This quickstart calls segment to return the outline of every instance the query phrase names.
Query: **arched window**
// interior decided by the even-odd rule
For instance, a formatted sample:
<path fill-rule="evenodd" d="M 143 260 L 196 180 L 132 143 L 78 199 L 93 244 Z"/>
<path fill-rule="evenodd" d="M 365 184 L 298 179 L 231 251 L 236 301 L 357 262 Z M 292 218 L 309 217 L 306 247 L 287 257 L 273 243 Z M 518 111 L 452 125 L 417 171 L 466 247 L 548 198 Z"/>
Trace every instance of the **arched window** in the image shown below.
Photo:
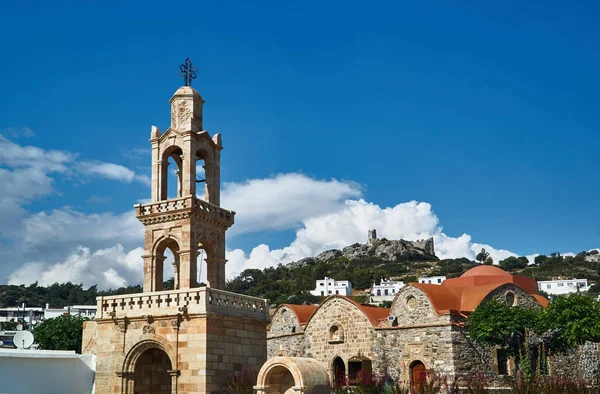
<path fill-rule="evenodd" d="M 336 324 L 332 325 L 329 330 L 329 343 L 342 343 L 344 340 L 344 335 L 343 328 L 340 324 L 336 323 Z"/>
<path fill-rule="evenodd" d="M 164 239 L 157 245 L 155 255 L 154 282 L 154 291 L 160 291 L 164 289 L 179 289 L 179 265 L 180 261 L 179 256 L 179 246 L 176 240 L 171 238 Z"/>
<path fill-rule="evenodd" d="M 177 146 L 172 146 L 164 150 L 160 165 L 160 188 L 159 199 L 164 200 L 178 198 L 182 196 L 182 169 L 182 156 L 183 154 L 182 149 Z"/>

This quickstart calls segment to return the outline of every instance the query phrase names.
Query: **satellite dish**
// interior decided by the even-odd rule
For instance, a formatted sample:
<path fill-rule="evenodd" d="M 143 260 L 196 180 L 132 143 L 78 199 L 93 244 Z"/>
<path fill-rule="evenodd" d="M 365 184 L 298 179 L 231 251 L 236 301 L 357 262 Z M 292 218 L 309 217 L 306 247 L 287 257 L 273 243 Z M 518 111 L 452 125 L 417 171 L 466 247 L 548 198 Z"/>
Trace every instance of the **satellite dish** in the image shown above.
<path fill-rule="evenodd" d="M 26 349 L 30 347 L 33 343 L 34 341 L 34 337 L 32 333 L 26 330 L 22 330 L 24 331 L 19 331 L 15 334 L 13 338 L 13 342 L 17 348 L 22 349 Z"/>

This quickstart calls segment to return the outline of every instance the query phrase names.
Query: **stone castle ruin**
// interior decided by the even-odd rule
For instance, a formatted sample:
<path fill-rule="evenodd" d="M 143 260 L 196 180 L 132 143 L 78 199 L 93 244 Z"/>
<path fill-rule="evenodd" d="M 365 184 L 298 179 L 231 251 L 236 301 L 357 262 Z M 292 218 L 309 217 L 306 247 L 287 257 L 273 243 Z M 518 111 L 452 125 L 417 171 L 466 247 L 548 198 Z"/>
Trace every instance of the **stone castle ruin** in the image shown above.
<path fill-rule="evenodd" d="M 95 394 L 116 394 L 151 393 L 162 394 L 213 393 L 222 392 L 228 377 L 247 366 L 256 375 L 267 358 L 266 329 L 269 319 L 267 300 L 225 292 L 225 232 L 234 222 L 235 213 L 220 207 L 220 155 L 223 148 L 220 133 L 211 137 L 203 128 L 202 117 L 204 99 L 190 86 L 181 86 L 171 99 L 171 126 L 163 133 L 153 126 L 150 135 L 152 166 L 151 199 L 149 203 L 135 205 L 136 216 L 145 226 L 144 236 L 143 293 L 98 298 L 98 312 L 95 320 L 86 322 L 82 342 L 83 353 L 97 355 Z M 174 290 L 163 290 L 163 280 L 167 248 L 173 256 Z M 207 285 L 200 288 L 197 278 L 199 256 L 206 256 Z M 169 168 L 169 159 L 176 164 L 176 195 L 169 198 L 169 175 L 175 169 Z M 203 185 L 203 198 L 197 198 L 197 185 Z M 200 163 L 205 173 L 200 177 L 196 170 Z"/>

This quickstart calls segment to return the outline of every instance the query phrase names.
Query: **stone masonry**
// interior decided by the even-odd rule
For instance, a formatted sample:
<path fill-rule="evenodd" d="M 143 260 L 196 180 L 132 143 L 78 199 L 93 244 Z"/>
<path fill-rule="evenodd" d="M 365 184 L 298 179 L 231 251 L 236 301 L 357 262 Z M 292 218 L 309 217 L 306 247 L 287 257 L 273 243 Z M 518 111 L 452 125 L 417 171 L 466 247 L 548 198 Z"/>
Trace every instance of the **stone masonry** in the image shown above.
<path fill-rule="evenodd" d="M 95 394 L 162 394 L 223 393 L 229 376 L 247 367 L 256 376 L 267 358 L 266 330 L 269 319 L 267 300 L 222 291 L 225 284 L 225 232 L 233 223 L 235 213 L 220 207 L 220 154 L 222 147 L 220 134 L 212 137 L 202 129 L 202 112 L 204 101 L 198 92 L 186 85 L 177 90 L 171 101 L 171 127 L 163 134 L 154 126 L 151 131 L 152 159 L 151 202 L 135 206 L 137 218 L 145 225 L 144 246 L 144 293 L 106 297 L 98 297 L 98 310 L 95 320 L 85 323 L 82 344 L 83 352 L 97 355 Z M 206 254 L 208 287 L 199 287 L 197 277 L 200 251 Z M 175 271 L 175 290 L 162 290 L 165 263 L 173 264 Z M 167 182 L 175 171 L 176 196 L 169 196 Z M 196 185 L 204 183 L 204 200 L 196 196 Z M 164 261 L 167 248 L 172 252 L 174 262 Z M 203 175 L 195 174 L 200 161 L 203 165 Z M 170 159 L 178 168 L 168 169 Z"/>

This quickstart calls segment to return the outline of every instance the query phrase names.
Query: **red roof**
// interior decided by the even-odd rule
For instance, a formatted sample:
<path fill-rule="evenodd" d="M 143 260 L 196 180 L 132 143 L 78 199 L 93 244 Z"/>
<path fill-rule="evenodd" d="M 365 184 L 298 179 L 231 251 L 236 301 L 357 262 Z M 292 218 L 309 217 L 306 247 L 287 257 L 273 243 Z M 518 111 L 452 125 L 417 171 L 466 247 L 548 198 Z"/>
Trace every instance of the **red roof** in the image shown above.
<path fill-rule="evenodd" d="M 306 324 L 310 318 L 311 314 L 319 307 L 315 305 L 303 305 L 287 304 L 283 304 L 294 312 L 297 318 L 300 325 Z"/>
<path fill-rule="evenodd" d="M 473 312 L 488 294 L 499 287 L 509 283 L 515 284 L 530 294 L 544 307 L 548 304 L 548 300 L 537 294 L 537 285 L 534 279 L 512 275 L 498 267 L 486 265 L 480 265 L 469 270 L 460 277 L 446 280 L 439 285 L 427 284 L 411 283 L 411 285 L 420 289 L 428 296 L 437 313 L 442 314 L 448 313 L 452 311 L 464 312 L 468 313 Z"/>

